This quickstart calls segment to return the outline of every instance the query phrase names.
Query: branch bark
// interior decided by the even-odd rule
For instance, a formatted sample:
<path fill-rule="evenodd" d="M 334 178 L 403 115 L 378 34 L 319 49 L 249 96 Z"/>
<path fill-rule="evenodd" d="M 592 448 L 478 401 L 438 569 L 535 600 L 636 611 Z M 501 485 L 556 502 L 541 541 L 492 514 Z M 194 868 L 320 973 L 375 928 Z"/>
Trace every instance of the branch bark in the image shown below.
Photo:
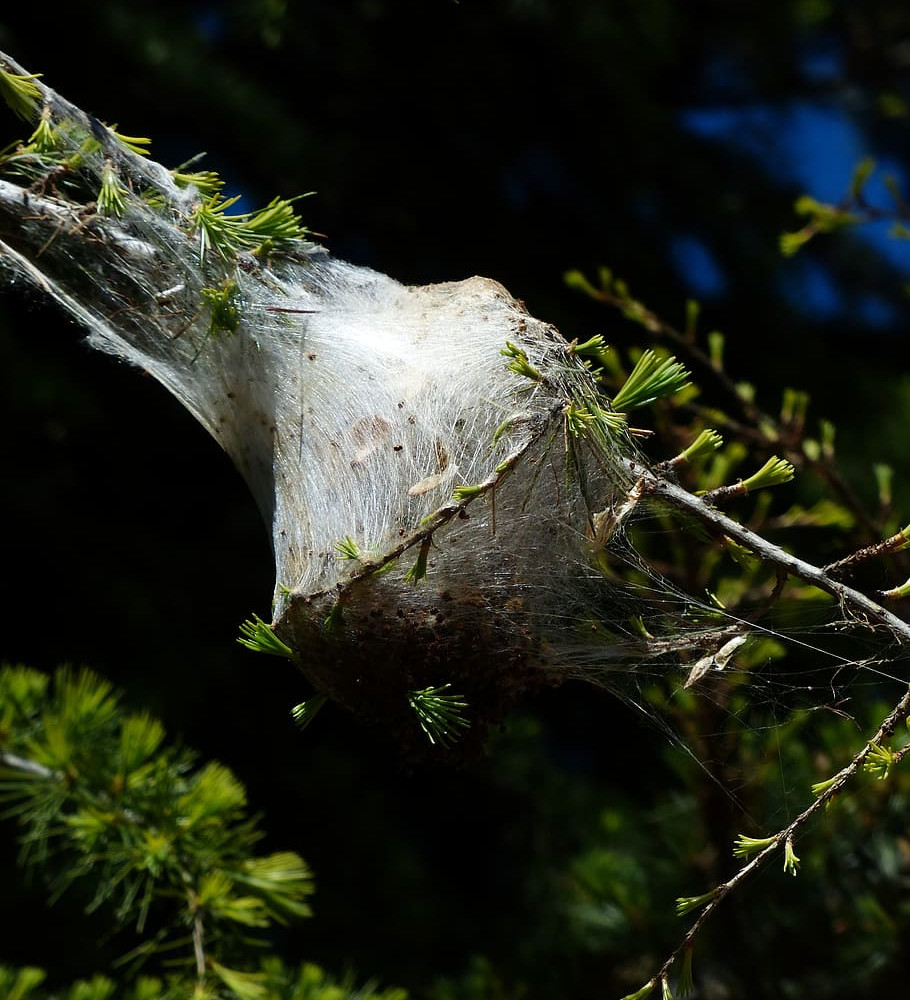
<path fill-rule="evenodd" d="M 675 507 L 695 517 L 715 534 L 727 536 L 747 548 L 769 564 L 775 566 L 833 596 L 842 607 L 889 629 L 895 639 L 902 644 L 910 644 L 910 624 L 897 616 L 861 592 L 838 581 L 824 568 L 817 566 L 795 556 L 717 510 L 700 498 L 668 480 L 655 475 L 635 462 L 629 461 L 626 465 L 630 473 L 641 478 L 647 493 L 665 500 Z"/>

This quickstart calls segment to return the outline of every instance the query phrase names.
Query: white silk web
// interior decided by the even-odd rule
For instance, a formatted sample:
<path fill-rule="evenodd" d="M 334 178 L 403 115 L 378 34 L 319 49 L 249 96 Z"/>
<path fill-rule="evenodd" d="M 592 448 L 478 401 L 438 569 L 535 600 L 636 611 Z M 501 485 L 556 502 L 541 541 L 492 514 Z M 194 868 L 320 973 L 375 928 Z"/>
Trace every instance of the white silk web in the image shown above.
<path fill-rule="evenodd" d="M 721 651 L 742 629 L 665 582 L 642 562 L 637 589 L 616 582 L 605 556 L 636 560 L 623 539 L 621 520 L 637 502 L 628 460 L 635 453 L 621 421 L 612 420 L 589 369 L 552 327 L 533 318 L 497 283 L 484 278 L 411 288 L 382 275 L 338 260 L 300 239 L 254 239 L 256 220 L 236 221 L 237 245 L 218 245 L 219 216 L 206 223 L 200 207 L 216 204 L 196 187 L 124 146 L 111 131 L 46 89 L 43 122 L 54 128 L 56 146 L 27 151 L 14 163 L 25 180 L 0 180 L 0 266 L 51 297 L 87 327 L 91 344 L 147 370 L 184 404 L 232 457 L 271 526 L 276 574 L 272 625 L 317 689 L 367 716 L 393 721 L 407 714 L 407 691 L 452 682 L 493 720 L 524 690 L 572 676 L 600 681 L 620 666 L 697 660 Z M 89 200 L 87 188 L 107 182 L 107 202 Z M 572 409 L 583 412 L 584 434 L 568 419 Z M 78 155 L 79 171 L 61 171 L 59 164 Z"/>

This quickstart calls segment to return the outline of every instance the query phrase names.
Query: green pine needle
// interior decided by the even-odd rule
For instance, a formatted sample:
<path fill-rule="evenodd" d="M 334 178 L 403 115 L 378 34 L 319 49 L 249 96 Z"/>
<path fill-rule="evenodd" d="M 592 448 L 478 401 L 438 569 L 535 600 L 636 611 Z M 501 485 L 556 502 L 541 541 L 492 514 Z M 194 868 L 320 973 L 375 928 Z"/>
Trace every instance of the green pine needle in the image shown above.
<path fill-rule="evenodd" d="M 220 288 L 204 288 L 199 291 L 204 303 L 210 311 L 210 323 L 208 335 L 214 337 L 223 332 L 229 334 L 235 333 L 239 323 L 239 312 L 236 302 L 239 291 L 239 286 L 235 280 L 228 278 L 223 283 Z"/>
<path fill-rule="evenodd" d="M 804 424 L 810 400 L 809 394 L 802 390 L 798 390 L 788 387 L 783 390 L 780 414 L 780 422 L 787 424 L 796 424 L 800 426 Z"/>
<path fill-rule="evenodd" d="M 242 645 L 251 650 L 292 659 L 294 658 L 294 651 L 280 640 L 270 625 L 266 624 L 259 616 L 254 614 L 252 620 L 246 620 L 241 624 L 240 629 L 241 635 L 236 640 Z"/>
<path fill-rule="evenodd" d="M 277 242 L 300 239 L 308 232 L 302 225 L 292 206 L 294 201 L 310 196 L 313 192 L 308 192 L 291 199 L 275 198 L 265 207 L 250 213 L 244 227 L 245 237 L 249 246 L 258 246 L 266 241 Z"/>
<path fill-rule="evenodd" d="M 733 850 L 734 857 L 746 857 L 759 852 L 769 846 L 775 841 L 776 837 L 760 838 L 754 838 L 740 834 L 737 838 Z"/>
<path fill-rule="evenodd" d="M 503 436 L 519 424 L 523 423 L 528 419 L 523 415 L 514 415 L 505 419 L 497 428 L 493 435 L 491 442 L 491 449 L 497 445 Z"/>
<path fill-rule="evenodd" d="M 456 503 L 460 503 L 474 498 L 482 494 L 485 490 L 484 485 L 461 485 L 454 487 L 452 495 L 452 500 Z"/>
<path fill-rule="evenodd" d="M 609 405 L 603 396 L 585 387 L 578 387 L 575 396 L 569 400 L 563 411 L 564 416 L 566 460 L 570 476 L 577 467 L 577 461 L 574 451 L 574 442 L 586 439 L 593 442 L 595 446 L 606 450 L 610 449 L 617 433 L 622 434 L 627 430 L 626 415 L 609 409 L 605 409 L 603 404 Z"/>
<path fill-rule="evenodd" d="M 13 716 L 20 713 L 27 714 L 35 711 L 36 704 L 44 695 L 50 682 L 47 675 L 32 668 L 23 666 L 11 667 L 4 666 L 0 671 L 0 729 L 9 730 Z"/>
<path fill-rule="evenodd" d="M 567 432 L 574 438 L 582 438 L 586 436 L 596 416 L 587 407 L 578 405 L 574 401 L 570 401 L 564 411 Z"/>
<path fill-rule="evenodd" d="M 622 998 L 622 1000 L 643 1000 L 651 994 L 656 984 L 656 980 L 651 980 L 642 987 L 633 993 L 629 994 Z"/>
<path fill-rule="evenodd" d="M 723 333 L 715 330 L 710 332 L 707 336 L 708 347 L 708 351 L 711 363 L 714 368 L 719 371 L 723 370 L 723 359 L 725 344 L 725 337 Z"/>
<path fill-rule="evenodd" d="M 596 357 L 602 352 L 608 349 L 607 345 L 602 335 L 596 334 L 586 341 L 579 344 L 576 340 L 568 346 L 569 353 L 582 354 L 589 354 Z"/>
<path fill-rule="evenodd" d="M 206 171 L 186 172 L 177 167 L 171 173 L 176 184 L 181 187 L 195 187 L 199 194 L 208 197 L 216 196 L 223 186 L 224 182 L 215 171 Z"/>
<path fill-rule="evenodd" d="M 337 600 L 333 604 L 323 623 L 323 628 L 327 633 L 334 634 L 338 633 L 342 629 L 344 622 L 344 607 L 341 600 Z"/>
<path fill-rule="evenodd" d="M 7 1000 L 24 1000 L 46 979 L 46 973 L 39 968 L 26 966 L 15 970 L 0 966 L 0 994 Z"/>
<path fill-rule="evenodd" d="M 509 370 L 534 382 L 540 382 L 544 379 L 542 375 L 529 361 L 526 352 L 510 341 L 506 341 L 506 347 L 500 350 L 500 354 L 512 359 L 507 366 Z"/>
<path fill-rule="evenodd" d="M 426 688 L 409 692 L 408 699 L 411 707 L 417 716 L 421 727 L 431 744 L 448 748 L 457 740 L 463 730 L 468 729 L 470 724 L 463 712 L 469 705 L 460 694 L 445 694 L 451 687 L 451 683 L 435 687 L 431 686 Z"/>
<path fill-rule="evenodd" d="M 200 244 L 200 264 L 204 259 L 209 251 L 215 251 L 225 258 L 233 257 L 242 247 L 238 235 L 246 218 L 246 214 L 228 215 L 226 210 L 239 200 L 239 195 L 229 199 L 220 199 L 220 195 L 214 194 L 208 199 L 198 204 L 193 211 L 190 222 L 190 233 L 198 233 Z"/>
<path fill-rule="evenodd" d="M 363 553 L 360 547 L 356 542 L 346 535 L 343 539 L 335 544 L 334 548 L 341 559 L 349 561 L 360 561 L 363 557 Z"/>
<path fill-rule="evenodd" d="M 27 121 L 33 119 L 42 96 L 41 89 L 33 81 L 39 78 L 41 74 L 23 75 L 12 73 L 0 68 L 0 96 L 17 116 Z"/>
<path fill-rule="evenodd" d="M 150 156 L 150 151 L 151 139 L 146 137 L 140 137 L 126 136 L 121 134 L 116 131 L 117 125 L 109 126 L 109 130 L 116 140 L 134 153 L 143 156 Z"/>
<path fill-rule="evenodd" d="M 257 973 L 245 972 L 229 968 L 210 958 L 209 963 L 214 972 L 222 982 L 238 1000 L 266 1000 L 270 992 L 266 980 L 266 973 Z"/>
<path fill-rule="evenodd" d="M 116 171 L 110 159 L 107 159 L 102 167 L 101 178 L 101 187 L 96 202 L 98 212 L 103 215 L 114 215 L 118 217 L 122 216 L 126 208 L 126 199 L 129 193 L 120 182 Z"/>
<path fill-rule="evenodd" d="M 563 278 L 564 282 L 567 287 L 581 292 L 593 298 L 597 299 L 602 297 L 602 291 L 596 288 L 580 270 L 570 270 L 564 273 Z M 603 282 L 603 288 L 608 289 L 610 284 L 609 277 L 609 271 L 604 268 L 600 277 L 607 276 L 607 280 Z"/>
<path fill-rule="evenodd" d="M 240 196 L 223 199 L 216 192 L 207 199 L 197 204 L 192 212 L 189 223 L 189 233 L 198 233 L 200 245 L 200 262 L 204 261 L 208 252 L 215 251 L 224 259 L 230 259 L 243 251 L 257 251 L 267 244 L 272 245 L 303 238 L 308 232 L 292 209 L 293 199 L 274 198 L 265 208 L 249 213 L 228 214 L 227 210 L 237 202 Z"/>
<path fill-rule="evenodd" d="M 863 764 L 863 770 L 877 780 L 884 780 L 889 776 L 890 772 L 896 761 L 895 753 L 888 748 L 871 742 L 870 749 Z"/>
<path fill-rule="evenodd" d="M 893 476 L 894 471 L 892 466 L 885 463 L 874 463 L 872 468 L 877 488 L 878 499 L 881 506 L 886 507 L 891 507 L 893 496 L 892 492 Z"/>
<path fill-rule="evenodd" d="M 795 853 L 793 845 L 792 837 L 788 837 L 785 843 L 784 859 L 783 868 L 785 872 L 794 876 L 797 875 L 800 863 L 800 859 Z"/>
<path fill-rule="evenodd" d="M 139 945 L 133 956 L 164 948 L 182 948 L 192 961 L 192 945 L 185 930 L 198 918 L 204 921 L 208 969 L 212 969 L 223 936 L 241 934 L 245 944 L 254 944 L 253 931 L 309 914 L 308 898 L 313 892 L 312 876 L 303 860 L 293 851 L 257 856 L 252 851 L 263 835 L 256 820 L 248 815 L 246 789 L 228 768 L 214 761 L 197 770 L 192 752 L 166 745 L 163 725 L 145 713 L 125 716 L 110 684 L 87 670 L 60 669 L 50 685 L 47 677 L 26 669 L 1 667 L 0 672 L 0 741 L 4 750 L 3 801 L 8 815 L 16 815 L 23 826 L 23 863 L 44 864 L 50 857 L 67 861 L 54 876 L 57 896 L 78 881 L 92 909 L 110 901 L 113 930 L 133 924 L 140 935 L 152 905 L 161 931 Z M 66 993 L 70 1000 L 127 996 L 137 1000 L 157 1000 L 165 994 L 150 985 L 124 993 L 99 977 Z M 26 1000 L 42 980 L 36 970 L 9 970 L 0 963 L 0 996 L 6 1000 Z M 256 980 L 232 980 L 229 972 L 220 976 L 249 996 L 256 994 Z"/>
<path fill-rule="evenodd" d="M 292 718 L 301 730 L 307 728 L 316 716 L 328 699 L 326 695 L 322 693 L 316 693 L 306 700 L 293 707 L 291 711 Z"/>
<path fill-rule="evenodd" d="M 195 781 L 177 801 L 184 828 L 189 829 L 198 824 L 205 824 L 215 817 L 219 818 L 237 816 L 246 807 L 246 790 L 230 769 L 216 761 L 210 761 L 197 773 Z M 155 838 L 160 835 L 154 830 L 149 830 L 149 837 Z"/>
<path fill-rule="evenodd" d="M 52 155 L 58 151 L 63 143 L 59 130 L 51 122 L 49 108 L 45 108 L 37 126 L 29 139 L 28 150 L 39 155 Z"/>
<path fill-rule="evenodd" d="M 416 561 L 405 575 L 405 581 L 413 585 L 415 585 L 427 575 L 427 565 L 428 557 L 431 545 L 431 536 L 428 536 L 422 540 Z"/>
<path fill-rule="evenodd" d="M 568 353 L 592 359 L 599 365 L 606 365 L 609 361 L 609 353 L 611 349 L 602 336 L 598 334 L 581 343 L 574 341 L 568 345 Z"/>
<path fill-rule="evenodd" d="M 788 257 L 792 257 L 816 234 L 817 230 L 811 226 L 806 226 L 799 230 L 782 233 L 779 238 L 779 248 L 783 256 Z"/>
<path fill-rule="evenodd" d="M 158 749 L 165 737 L 165 730 L 160 721 L 144 713 L 125 717 L 121 728 L 120 739 L 119 767 L 122 775 L 126 778 L 139 769 Z"/>
<path fill-rule="evenodd" d="M 690 384 L 690 373 L 671 356 L 660 358 L 655 351 L 648 349 L 642 354 L 625 383 L 611 402 L 615 411 L 625 412 L 651 403 L 659 399 L 674 395 Z"/>
<path fill-rule="evenodd" d="M 892 599 L 901 599 L 910 596 L 910 578 L 902 584 L 882 592 L 882 596 Z"/>
<path fill-rule="evenodd" d="M 283 851 L 260 857 L 250 858 L 244 861 L 241 870 L 232 874 L 235 882 L 260 895 L 271 915 L 283 922 L 285 917 L 303 918 L 311 915 L 311 909 L 304 900 L 314 892 L 312 873 L 302 858 L 296 853 Z"/>
<path fill-rule="evenodd" d="M 688 996 L 694 992 L 693 961 L 693 950 L 690 946 L 684 952 L 677 982 L 677 993 L 679 998 L 683 998 Z"/>
<path fill-rule="evenodd" d="M 867 156 L 862 159 L 856 166 L 851 179 L 850 188 L 850 198 L 855 200 L 861 196 L 866 183 L 875 170 L 877 165 L 874 159 Z"/>
<path fill-rule="evenodd" d="M 702 895 L 691 897 L 679 897 L 676 901 L 676 910 L 677 916 L 683 916 L 708 903 L 716 896 L 718 889 L 716 888 Z"/>
<path fill-rule="evenodd" d="M 682 451 L 678 457 L 679 462 L 690 462 L 709 455 L 721 447 L 724 438 L 715 430 L 709 428 L 702 431 L 690 445 Z"/>
<path fill-rule="evenodd" d="M 790 462 L 775 455 L 770 458 L 758 471 L 742 482 L 741 486 L 747 492 L 783 484 L 793 479 L 795 472 L 794 467 Z"/>
<path fill-rule="evenodd" d="M 811 792 L 816 796 L 820 796 L 829 790 L 834 785 L 837 780 L 837 775 L 828 779 L 811 784 Z"/>

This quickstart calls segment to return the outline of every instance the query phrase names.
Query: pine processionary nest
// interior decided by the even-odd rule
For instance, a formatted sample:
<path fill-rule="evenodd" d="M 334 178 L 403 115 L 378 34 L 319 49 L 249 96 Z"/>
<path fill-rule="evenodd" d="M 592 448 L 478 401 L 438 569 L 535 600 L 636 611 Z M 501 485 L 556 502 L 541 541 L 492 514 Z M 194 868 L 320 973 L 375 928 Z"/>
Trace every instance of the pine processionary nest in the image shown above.
<path fill-rule="evenodd" d="M 8 273 L 39 288 L 88 328 L 90 344 L 139 366 L 164 384 L 215 437 L 236 463 L 272 529 L 276 574 L 273 626 L 317 689 L 365 715 L 388 721 L 407 715 L 407 691 L 451 682 L 494 719 L 521 690 L 561 678 L 583 663 L 628 655 L 624 643 L 610 639 L 630 616 L 626 598 L 605 580 L 601 556 L 633 482 L 623 459 L 633 452 L 621 421 L 615 420 L 583 361 L 550 326 L 533 318 L 496 282 L 484 279 L 408 288 L 385 276 L 339 261 L 300 237 L 280 236 L 280 226 L 293 218 L 287 203 L 275 203 L 260 216 L 230 216 L 219 197 L 134 152 L 116 134 L 43 87 L 41 124 L 54 138 L 42 145 L 35 140 L 6 165 L 21 177 L 0 181 L 0 261 Z M 279 234 L 266 234 L 269 210 Z M 597 630 L 609 618 L 614 631 Z"/>

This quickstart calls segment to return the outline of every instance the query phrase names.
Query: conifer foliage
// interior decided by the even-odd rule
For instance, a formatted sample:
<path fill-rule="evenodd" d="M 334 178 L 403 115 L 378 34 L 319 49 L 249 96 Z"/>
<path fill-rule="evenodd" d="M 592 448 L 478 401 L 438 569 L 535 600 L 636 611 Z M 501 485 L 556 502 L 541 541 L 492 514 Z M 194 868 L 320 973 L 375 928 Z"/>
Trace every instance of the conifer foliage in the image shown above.
<path fill-rule="evenodd" d="M 19 821 L 23 862 L 46 875 L 54 898 L 78 881 L 90 887 L 89 911 L 104 907 L 118 930 L 131 930 L 140 943 L 125 946 L 125 962 L 137 967 L 166 954 L 173 972 L 165 980 L 152 976 L 140 977 L 126 994 L 104 975 L 75 985 L 68 992 L 48 994 L 40 990 L 45 974 L 36 968 L 0 969 L 0 995 L 11 1000 L 52 996 L 72 1000 L 107 1000 L 115 995 L 133 1000 L 232 997 L 251 1000 L 357 997 L 396 1000 L 401 992 L 355 991 L 351 981 L 337 982 L 311 964 L 292 972 L 275 959 L 260 964 L 258 950 L 274 926 L 309 916 L 313 881 L 306 862 L 295 852 L 257 853 L 255 849 L 263 834 L 256 820 L 248 815 L 246 790 L 228 768 L 217 762 L 200 763 L 193 752 L 168 743 L 163 725 L 148 713 L 128 713 L 110 684 L 89 670 L 60 669 L 53 678 L 22 665 L 0 668 L 0 794 L 7 815 Z"/>

